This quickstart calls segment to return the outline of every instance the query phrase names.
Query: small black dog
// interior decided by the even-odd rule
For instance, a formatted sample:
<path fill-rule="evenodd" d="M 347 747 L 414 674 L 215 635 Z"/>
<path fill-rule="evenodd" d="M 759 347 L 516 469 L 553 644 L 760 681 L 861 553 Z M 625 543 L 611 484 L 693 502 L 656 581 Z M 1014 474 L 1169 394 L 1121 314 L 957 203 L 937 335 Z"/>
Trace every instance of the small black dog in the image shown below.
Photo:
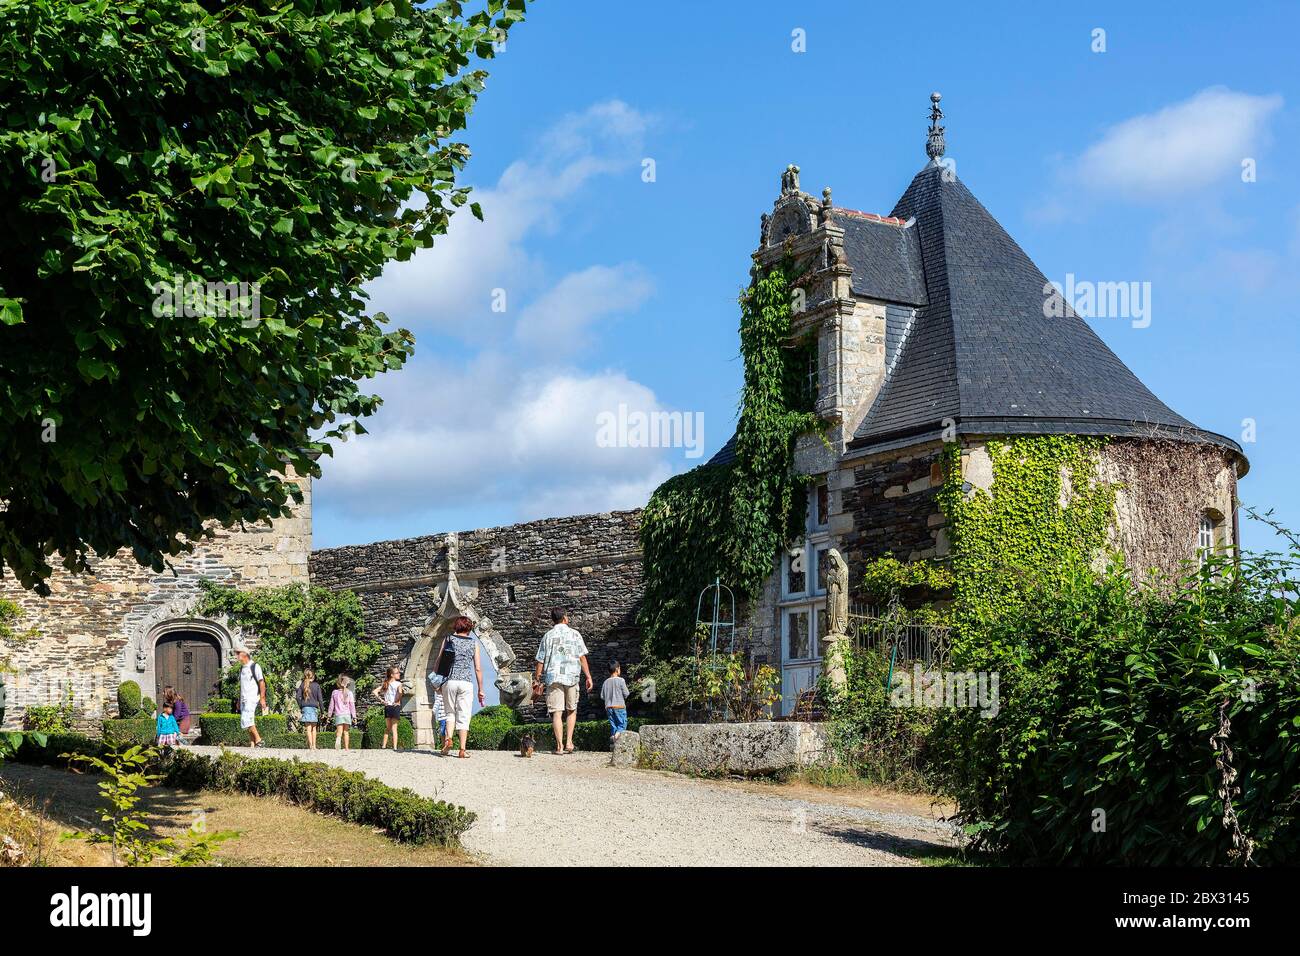
<path fill-rule="evenodd" d="M 526 758 L 531 758 L 535 750 L 535 738 L 530 734 L 526 734 L 521 738 L 520 752 L 520 756 Z"/>

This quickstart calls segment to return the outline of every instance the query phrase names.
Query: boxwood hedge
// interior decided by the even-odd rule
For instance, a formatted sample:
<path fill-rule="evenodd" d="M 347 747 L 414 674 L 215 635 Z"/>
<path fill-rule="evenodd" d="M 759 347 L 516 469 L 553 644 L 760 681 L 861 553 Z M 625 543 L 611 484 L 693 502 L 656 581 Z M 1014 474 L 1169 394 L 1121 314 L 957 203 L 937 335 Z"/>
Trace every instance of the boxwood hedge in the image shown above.
<path fill-rule="evenodd" d="M 517 750 L 524 734 L 532 734 L 535 739 L 535 745 L 538 750 L 554 750 L 554 737 L 552 723 L 529 723 L 516 725 L 507 729 L 500 742 L 499 750 Z M 610 726 L 607 720 L 578 722 L 574 729 L 574 746 L 579 750 L 597 752 L 610 750 Z M 645 722 L 643 718 L 629 718 L 628 731 L 635 731 Z"/>
<path fill-rule="evenodd" d="M 149 717 L 139 717 L 127 719 L 107 719 L 102 722 L 102 734 L 105 744 L 110 747 L 153 744 L 156 738 L 156 719 Z"/>
<path fill-rule="evenodd" d="M 357 772 L 318 763 L 247 757 L 226 751 L 214 758 L 178 749 L 161 762 L 165 783 L 170 786 L 282 797 L 292 803 L 354 823 L 381 828 L 392 838 L 405 843 L 455 846 L 475 820 L 475 814 L 462 807 L 421 796 L 406 788 L 396 789 Z"/>
<path fill-rule="evenodd" d="M 248 745 L 248 732 L 240 726 L 240 716 L 233 714 L 221 714 L 208 712 L 198 715 L 201 733 L 198 743 L 209 745 L 242 746 Z M 287 720 L 283 715 L 260 715 L 255 718 L 257 728 L 263 738 L 279 736 L 287 733 Z"/>
<path fill-rule="evenodd" d="M 379 749 L 383 740 L 386 728 L 386 723 L 382 708 L 374 707 L 369 710 L 363 719 L 364 736 L 362 746 L 368 749 Z M 399 719 L 398 730 L 398 741 L 400 749 L 408 749 L 414 747 L 415 737 L 413 727 L 410 720 L 405 717 Z"/>

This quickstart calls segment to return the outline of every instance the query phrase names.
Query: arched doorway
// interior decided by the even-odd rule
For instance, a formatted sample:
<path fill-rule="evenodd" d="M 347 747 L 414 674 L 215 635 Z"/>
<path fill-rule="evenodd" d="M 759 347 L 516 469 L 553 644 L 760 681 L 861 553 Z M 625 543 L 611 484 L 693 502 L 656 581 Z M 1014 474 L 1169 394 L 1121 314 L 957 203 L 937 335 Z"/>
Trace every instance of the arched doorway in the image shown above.
<path fill-rule="evenodd" d="M 155 701 L 161 701 L 164 686 L 172 685 L 185 700 L 192 712 L 199 713 L 207 709 L 209 698 L 218 696 L 221 673 L 221 651 L 216 638 L 197 630 L 173 630 L 158 637 L 154 651 Z"/>

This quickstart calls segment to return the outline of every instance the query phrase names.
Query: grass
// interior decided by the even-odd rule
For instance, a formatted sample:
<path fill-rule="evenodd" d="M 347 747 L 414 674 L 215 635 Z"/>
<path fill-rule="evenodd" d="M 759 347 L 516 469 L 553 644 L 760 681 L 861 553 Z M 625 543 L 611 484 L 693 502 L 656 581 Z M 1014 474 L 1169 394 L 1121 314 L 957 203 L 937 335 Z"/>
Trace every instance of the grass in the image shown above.
<path fill-rule="evenodd" d="M 146 792 L 144 803 L 153 838 L 184 833 L 200 813 L 209 831 L 234 830 L 240 835 L 220 845 L 215 858 L 224 866 L 402 866 L 406 867 L 475 865 L 473 857 L 463 851 L 432 847 L 414 847 L 396 843 L 378 831 L 314 813 L 276 798 L 207 792 L 195 793 L 158 787 Z M 99 778 L 55 768 L 7 763 L 0 766 L 0 788 L 30 808 L 48 806 L 50 841 L 46 845 L 55 851 L 42 862 L 69 866 L 106 865 L 107 854 L 80 841 L 57 841 L 58 833 L 92 827 L 100 811 Z M 6 817 L 0 806 L 0 835 L 22 821 L 17 813 Z M 29 824 L 21 830 L 28 838 L 35 847 L 37 834 Z"/>

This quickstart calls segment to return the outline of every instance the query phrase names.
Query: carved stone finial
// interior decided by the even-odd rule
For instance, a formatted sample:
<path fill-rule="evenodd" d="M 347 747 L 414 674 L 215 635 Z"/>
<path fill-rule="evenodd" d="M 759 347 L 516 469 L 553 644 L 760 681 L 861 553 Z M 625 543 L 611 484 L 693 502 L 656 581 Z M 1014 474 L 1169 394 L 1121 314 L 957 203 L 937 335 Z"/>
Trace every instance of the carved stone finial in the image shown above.
<path fill-rule="evenodd" d="M 782 174 L 781 183 L 781 192 L 783 196 L 800 191 L 799 172 L 799 166 L 790 163 Z"/>
<path fill-rule="evenodd" d="M 832 195 L 831 188 L 828 186 L 823 189 L 821 211 L 821 221 L 823 224 L 830 221 L 830 215 L 832 207 Z"/>
<path fill-rule="evenodd" d="M 932 104 L 930 118 L 930 125 L 927 136 L 926 153 L 931 160 L 936 160 L 945 154 L 944 127 L 938 124 L 944 115 L 939 105 L 942 95 L 938 92 L 933 92 L 930 98 Z"/>
<path fill-rule="evenodd" d="M 769 225 L 769 214 L 762 213 L 760 223 L 760 248 L 764 248 L 768 245 Z"/>

